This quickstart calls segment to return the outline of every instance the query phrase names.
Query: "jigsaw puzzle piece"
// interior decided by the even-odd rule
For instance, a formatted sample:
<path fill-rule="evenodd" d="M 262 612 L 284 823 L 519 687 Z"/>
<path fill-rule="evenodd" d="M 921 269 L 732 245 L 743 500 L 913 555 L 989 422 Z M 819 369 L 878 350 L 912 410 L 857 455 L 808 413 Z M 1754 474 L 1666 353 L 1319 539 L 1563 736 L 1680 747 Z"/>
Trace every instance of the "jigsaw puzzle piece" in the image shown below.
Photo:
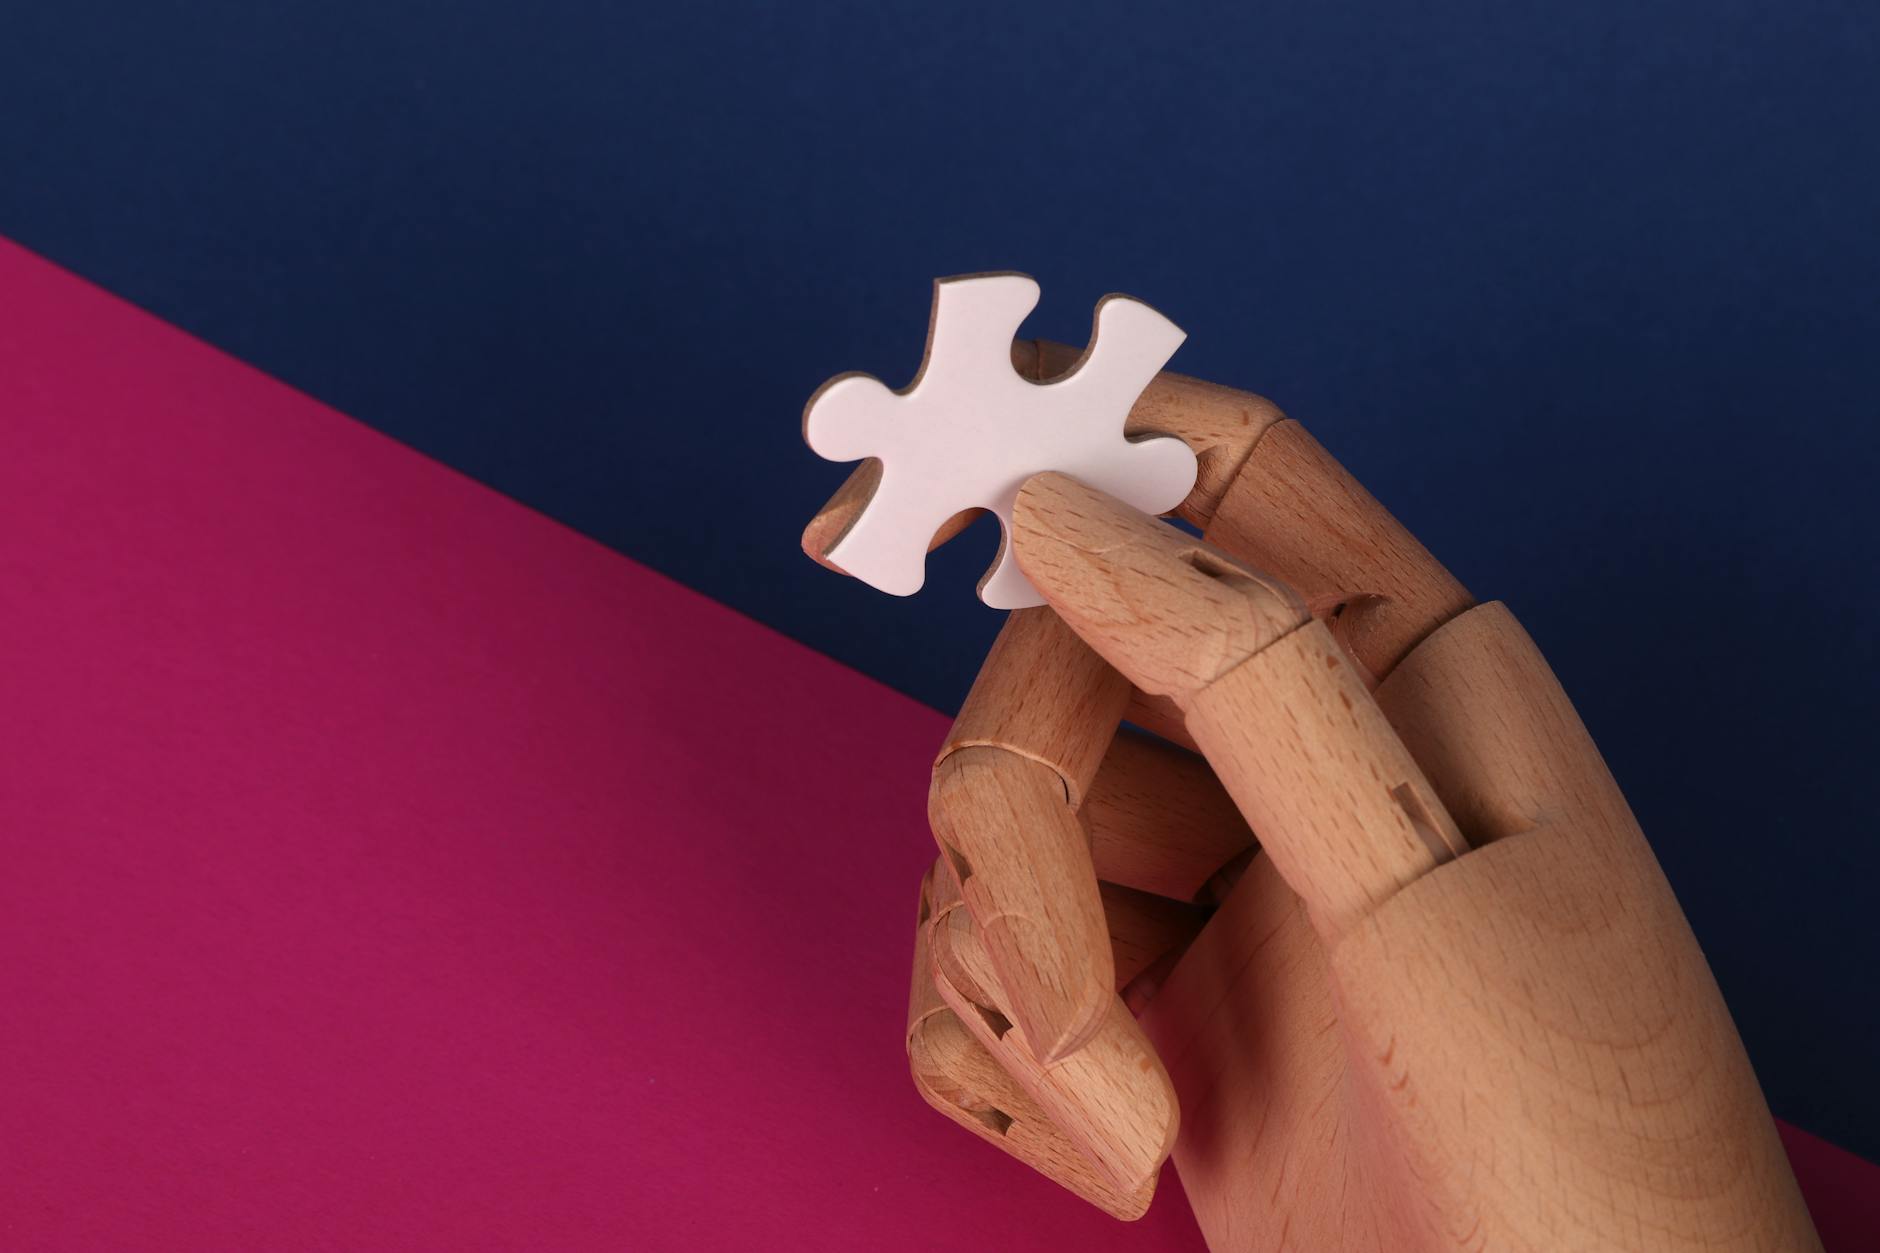
<path fill-rule="evenodd" d="M 928 342 L 919 376 L 908 391 L 919 391 L 933 403 L 945 403 L 952 394 L 976 391 L 1005 378 L 1023 384 L 1012 365 L 1012 343 L 1026 317 L 1035 309 L 1040 297 L 1040 285 L 1028 276 L 1012 272 L 953 277 L 936 281 Z"/>
<path fill-rule="evenodd" d="M 920 468 L 885 463 L 881 479 L 865 508 L 828 553 L 828 560 L 839 569 L 881 591 L 900 596 L 914 595 L 924 584 L 926 558 L 930 541 L 943 523 L 963 508 L 940 502 L 919 478 Z"/>
<path fill-rule="evenodd" d="M 981 397 L 988 387 L 1008 382 L 1015 387 L 1029 386 L 1011 366 L 1011 344 L 1024 320 L 1036 306 L 1041 292 L 1036 281 L 1020 273 L 995 273 L 942 279 L 935 282 L 928 342 L 916 379 L 900 392 L 892 391 L 874 376 L 858 372 L 839 375 L 818 388 L 806 406 L 803 423 L 804 440 L 816 454 L 834 462 L 879 457 L 885 449 L 898 449 L 910 440 L 940 452 L 945 435 L 908 427 L 918 419 L 901 403 L 919 393 L 921 412 L 945 412 L 946 406 Z"/>
<path fill-rule="evenodd" d="M 907 596 L 923 586 L 928 542 L 948 519 L 966 508 L 989 508 L 1009 531 L 1013 503 L 1024 480 L 1041 471 L 1063 471 L 1152 514 L 1174 509 L 1193 486 L 1197 465 L 1194 453 L 1173 436 L 1129 442 L 1123 431 L 1134 402 L 1186 337 L 1178 327 L 1149 306 L 1126 297 L 1108 296 L 1097 307 L 1090 346 L 1075 368 L 1044 385 L 1021 378 L 1011 363 L 1011 342 L 1039 300 L 1040 286 L 1026 275 L 997 272 L 936 281 L 927 347 L 919 373 L 906 389 L 895 393 L 867 374 L 840 375 L 814 394 L 804 416 L 805 439 L 818 454 L 832 460 L 875 459 L 883 469 L 866 503 L 844 534 L 827 551 L 828 562 L 881 590 Z M 1044 603 L 1016 565 L 1007 542 L 980 585 L 981 600 L 995 609 L 1021 608 Z"/>
<path fill-rule="evenodd" d="M 1103 298 L 1097 306 L 1090 345 L 1072 372 L 1045 386 L 1058 387 L 1074 383 L 1083 392 L 1094 397 L 1126 397 L 1115 430 L 1120 431 L 1130 406 L 1162 369 L 1185 340 L 1187 333 L 1154 308 L 1130 297 L 1112 294 Z"/>
<path fill-rule="evenodd" d="M 1120 435 L 1130 406 L 1186 339 L 1186 333 L 1155 309 L 1130 297 L 1106 296 L 1097 307 L 1090 344 L 1080 362 L 1064 376 L 1043 386 L 1044 400 L 1063 403 L 1051 407 L 1071 411 L 1074 421 L 1087 422 L 1116 433 L 1106 441 L 1063 441 L 1048 464 L 1041 464 L 1031 471 L 1060 470 L 1153 515 L 1170 511 L 1192 490 L 1197 470 L 1196 456 L 1180 438 L 1159 437 L 1130 441 Z M 980 599 L 992 609 L 1017 609 L 1043 604 L 1043 599 L 1019 569 L 1010 543 L 1010 519 L 1021 479 L 989 505 L 1004 527 L 999 555 L 978 586 Z"/>
<path fill-rule="evenodd" d="M 897 395 L 871 375 L 851 372 L 831 379 L 813 394 L 804 412 L 803 427 L 805 442 L 820 456 L 833 461 L 851 461 L 876 456 L 883 438 L 880 429 L 883 412 L 892 412 Z"/>

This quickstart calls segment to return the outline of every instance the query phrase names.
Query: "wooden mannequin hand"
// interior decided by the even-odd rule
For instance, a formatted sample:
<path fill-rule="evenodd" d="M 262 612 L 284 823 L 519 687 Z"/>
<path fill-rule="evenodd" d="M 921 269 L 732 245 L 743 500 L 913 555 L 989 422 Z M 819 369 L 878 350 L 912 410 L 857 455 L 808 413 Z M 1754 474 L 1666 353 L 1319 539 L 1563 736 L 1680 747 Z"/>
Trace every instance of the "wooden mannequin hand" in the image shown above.
<path fill-rule="evenodd" d="M 1208 526 L 1206 545 L 1058 475 L 1033 479 L 1022 492 L 1012 537 L 1021 566 L 1052 607 L 1013 614 L 936 763 L 931 812 L 942 854 L 923 884 L 908 1045 L 916 1083 L 935 1108 L 1121 1217 L 1143 1212 L 1170 1146 L 1211 1249 L 1806 1249 L 1819 1247 L 1735 1030 L 1680 909 L 1608 772 L 1544 661 L 1504 607 L 1479 605 L 1300 429 L 1266 408 L 1226 473 L 1218 463 L 1185 513 Z M 1203 754 L 1114 732 L 1123 715 Z"/>
<path fill-rule="evenodd" d="M 1199 746 L 1260 839 L 1261 850 L 1147 1006 L 1142 1023 L 1179 1091 L 1185 1123 L 1174 1156 L 1213 1249 L 1754 1249 L 1818 1247 L 1737 1036 L 1667 882 L 1544 661 L 1502 606 L 1468 608 L 1409 651 L 1370 698 L 1347 653 L 1284 585 L 1058 475 L 1026 487 L 1015 526 L 1018 559 L 1062 620 L 1140 689 L 1173 698 Z M 1009 995 L 1030 990 L 1023 977 L 999 985 Z"/>

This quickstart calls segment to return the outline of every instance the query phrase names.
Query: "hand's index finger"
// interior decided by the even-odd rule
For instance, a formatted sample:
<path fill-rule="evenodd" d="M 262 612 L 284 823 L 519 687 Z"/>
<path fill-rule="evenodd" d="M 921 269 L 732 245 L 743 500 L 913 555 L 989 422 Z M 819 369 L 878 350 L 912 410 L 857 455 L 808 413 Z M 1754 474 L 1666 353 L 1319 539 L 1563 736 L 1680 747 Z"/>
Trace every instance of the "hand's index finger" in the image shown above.
<path fill-rule="evenodd" d="M 1190 731 L 1290 886 L 1304 898 L 1321 933 L 1333 938 L 1406 884 L 1465 848 L 1453 821 L 1374 702 L 1341 648 L 1289 588 L 1065 475 L 1041 475 L 1026 484 L 1014 515 L 1017 558 L 1036 587 L 1098 653 L 1144 689 L 1169 694 L 1182 708 Z"/>

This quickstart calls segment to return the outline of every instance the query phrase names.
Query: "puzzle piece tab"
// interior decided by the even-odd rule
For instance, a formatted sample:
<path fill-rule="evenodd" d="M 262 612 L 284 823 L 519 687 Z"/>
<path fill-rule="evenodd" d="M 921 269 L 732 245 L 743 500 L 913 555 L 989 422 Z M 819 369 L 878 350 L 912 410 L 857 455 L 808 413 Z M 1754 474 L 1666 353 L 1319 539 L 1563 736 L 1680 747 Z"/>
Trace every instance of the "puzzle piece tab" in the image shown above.
<path fill-rule="evenodd" d="M 1177 437 L 1126 440 L 1123 426 L 1133 403 L 1186 337 L 1185 333 L 1151 307 L 1127 297 L 1109 296 L 1098 305 L 1090 349 L 1071 373 L 1044 385 L 1021 378 L 1010 362 L 1011 340 L 1040 297 L 1036 280 L 1020 274 L 986 274 L 936 281 L 927 352 L 914 383 L 899 393 L 860 373 L 836 377 L 814 393 L 804 413 L 804 437 L 814 451 L 833 462 L 875 457 L 882 465 L 880 480 L 862 512 L 827 554 L 833 564 L 881 591 L 908 596 L 923 586 L 927 545 L 942 523 L 962 510 L 979 506 L 996 514 L 1005 532 L 998 558 L 979 585 L 980 598 L 991 607 L 1010 610 L 1044 603 L 1018 566 L 1011 551 L 1010 526 L 1017 492 L 1027 478 L 1045 471 L 1062 471 L 1154 515 L 1173 509 L 1190 491 L 1197 475 L 1196 455 Z"/>

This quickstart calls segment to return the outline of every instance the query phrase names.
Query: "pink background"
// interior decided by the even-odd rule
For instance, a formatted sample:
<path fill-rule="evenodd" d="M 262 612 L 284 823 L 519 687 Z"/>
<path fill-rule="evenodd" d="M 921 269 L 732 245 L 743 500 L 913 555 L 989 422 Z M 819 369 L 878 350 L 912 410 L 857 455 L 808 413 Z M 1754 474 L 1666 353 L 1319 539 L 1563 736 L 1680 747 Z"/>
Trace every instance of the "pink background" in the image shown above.
<path fill-rule="evenodd" d="M 9 1250 L 145 1248 L 958 1248 L 959 1214 L 1003 1248 L 1199 1249 L 1172 1173 L 1142 1224 L 1116 1225 L 930 1113 L 909 1085 L 900 1043 L 917 875 L 930 856 L 920 781 L 945 719 L 333 413 L 15 248 L 0 243 L 0 1123 L 0 1244 Z M 1789 1141 L 1832 1249 L 1871 1248 L 1880 1170 L 1797 1133 Z"/>

